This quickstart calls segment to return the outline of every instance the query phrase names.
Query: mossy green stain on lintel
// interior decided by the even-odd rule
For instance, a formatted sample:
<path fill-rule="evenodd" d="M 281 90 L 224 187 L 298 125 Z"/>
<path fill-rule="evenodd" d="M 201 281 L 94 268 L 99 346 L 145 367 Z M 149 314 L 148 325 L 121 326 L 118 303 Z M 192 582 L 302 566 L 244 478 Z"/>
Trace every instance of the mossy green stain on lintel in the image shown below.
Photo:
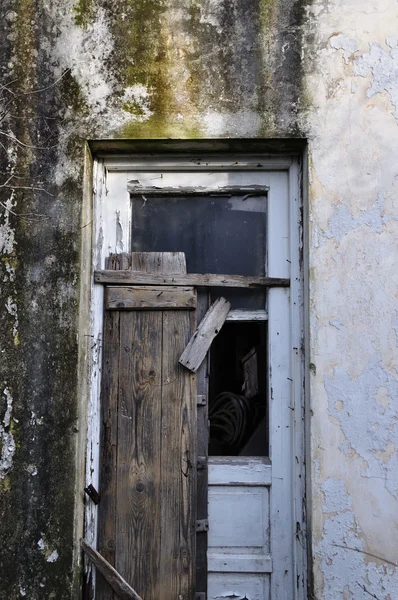
<path fill-rule="evenodd" d="M 137 101 L 133 100 L 134 101 L 129 101 L 124 103 L 122 107 L 124 111 L 128 112 L 138 117 L 142 117 L 146 114 L 144 110 Z"/>
<path fill-rule="evenodd" d="M 200 139 L 205 136 L 196 122 L 184 122 L 184 120 L 172 122 L 169 115 L 160 117 L 154 116 L 145 121 L 139 120 L 133 120 L 122 127 L 117 133 L 117 137 L 125 139 Z"/>
<path fill-rule="evenodd" d="M 112 27 L 115 41 L 116 61 L 115 67 L 119 72 L 122 85 L 126 88 L 141 85 L 147 90 L 148 98 L 143 108 L 139 101 L 131 100 L 124 103 L 123 109 L 135 117 L 117 132 L 122 137 L 138 138 L 177 137 L 186 133 L 187 127 L 176 120 L 179 109 L 170 75 L 173 69 L 173 47 L 167 29 L 167 19 L 163 16 L 168 7 L 164 0 L 121 0 L 118 13 Z M 199 137 L 196 125 L 189 123 L 190 137 Z M 147 110 L 151 115 L 148 120 L 144 119 Z"/>
<path fill-rule="evenodd" d="M 264 35 L 275 25 L 276 18 L 278 5 L 278 0 L 259 0 L 261 25 Z"/>

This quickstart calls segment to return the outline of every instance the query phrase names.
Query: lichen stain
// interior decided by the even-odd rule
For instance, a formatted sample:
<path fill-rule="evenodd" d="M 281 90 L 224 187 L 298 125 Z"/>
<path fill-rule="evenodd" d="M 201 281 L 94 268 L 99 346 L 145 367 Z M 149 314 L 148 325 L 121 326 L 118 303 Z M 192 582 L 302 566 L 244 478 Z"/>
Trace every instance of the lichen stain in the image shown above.
<path fill-rule="evenodd" d="M 13 399 L 9 390 L 6 386 L 3 391 L 3 394 L 6 399 L 6 409 L 2 421 L 2 425 L 0 422 L 0 441 L 1 445 L 0 466 L 0 479 L 4 479 L 12 468 L 13 462 L 13 458 L 16 448 L 15 440 L 13 435 L 11 426 L 12 424 L 11 420 L 13 408 Z"/>
<path fill-rule="evenodd" d="M 121 16 L 113 14 L 110 20 L 115 42 L 116 63 L 113 67 L 117 78 L 125 90 L 121 98 L 123 110 L 134 117 L 118 129 L 117 136 L 133 138 L 201 137 L 198 121 L 192 115 L 189 98 L 184 88 L 184 74 L 181 66 L 184 62 L 184 51 L 181 47 L 179 28 L 180 24 L 177 16 L 172 23 L 166 18 L 167 3 L 153 0 L 142 0 L 135 2 L 124 0 Z"/>
<path fill-rule="evenodd" d="M 78 26 L 82 27 L 86 27 L 93 18 L 94 9 L 93 4 L 93 0 L 78 0 L 73 8 L 73 12 L 75 16 L 75 21 Z"/>

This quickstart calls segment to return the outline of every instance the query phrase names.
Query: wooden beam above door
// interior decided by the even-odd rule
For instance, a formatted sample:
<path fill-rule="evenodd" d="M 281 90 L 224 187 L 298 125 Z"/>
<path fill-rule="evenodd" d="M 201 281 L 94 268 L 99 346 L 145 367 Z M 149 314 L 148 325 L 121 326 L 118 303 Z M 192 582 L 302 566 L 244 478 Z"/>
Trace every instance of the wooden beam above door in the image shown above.
<path fill-rule="evenodd" d="M 129 270 L 98 270 L 94 272 L 94 279 L 95 283 L 116 285 L 164 285 L 179 286 L 216 287 L 246 288 L 253 289 L 272 287 L 290 287 L 290 279 L 286 278 L 266 277 L 256 277 L 236 275 L 210 274 L 198 274 L 192 273 L 177 275 L 179 274 L 159 274 L 147 273 Z"/>

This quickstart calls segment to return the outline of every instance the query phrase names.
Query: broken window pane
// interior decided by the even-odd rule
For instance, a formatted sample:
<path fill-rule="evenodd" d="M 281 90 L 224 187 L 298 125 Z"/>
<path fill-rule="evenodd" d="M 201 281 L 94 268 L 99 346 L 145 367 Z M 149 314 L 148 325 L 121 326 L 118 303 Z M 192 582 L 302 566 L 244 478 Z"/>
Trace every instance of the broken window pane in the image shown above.
<path fill-rule="evenodd" d="M 266 230 L 266 197 L 245 195 L 225 197 L 221 196 L 163 196 L 157 196 L 132 195 L 132 251 L 162 252 L 173 251 L 183 251 L 186 256 L 188 272 L 199 273 L 230 274 L 253 276 L 265 276 Z M 222 289 L 212 289 L 212 297 L 223 295 L 230 300 L 234 308 L 263 309 L 265 304 L 265 292 L 261 290 Z"/>

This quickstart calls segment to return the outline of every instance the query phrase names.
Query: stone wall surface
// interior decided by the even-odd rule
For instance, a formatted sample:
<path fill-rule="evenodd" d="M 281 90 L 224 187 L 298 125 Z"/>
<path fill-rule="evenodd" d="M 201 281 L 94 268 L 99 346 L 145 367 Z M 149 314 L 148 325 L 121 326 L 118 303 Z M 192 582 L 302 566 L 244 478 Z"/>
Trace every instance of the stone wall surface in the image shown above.
<path fill-rule="evenodd" d="M 396 0 L 77 0 L 4 0 L 0 9 L 0 323 L 0 600 L 70 598 L 80 573 L 73 573 L 74 505 L 77 487 L 75 450 L 79 431 L 77 382 L 78 320 L 84 153 L 86 139 L 115 138 L 308 138 L 310 328 L 309 339 L 311 390 L 310 440 L 312 496 L 308 511 L 312 534 L 314 597 L 319 600 L 378 598 L 384 600 L 398 599 L 397 550 L 398 481 L 397 426 L 398 306 L 397 302 L 398 170 L 394 151 L 398 142 L 398 17 Z"/>

